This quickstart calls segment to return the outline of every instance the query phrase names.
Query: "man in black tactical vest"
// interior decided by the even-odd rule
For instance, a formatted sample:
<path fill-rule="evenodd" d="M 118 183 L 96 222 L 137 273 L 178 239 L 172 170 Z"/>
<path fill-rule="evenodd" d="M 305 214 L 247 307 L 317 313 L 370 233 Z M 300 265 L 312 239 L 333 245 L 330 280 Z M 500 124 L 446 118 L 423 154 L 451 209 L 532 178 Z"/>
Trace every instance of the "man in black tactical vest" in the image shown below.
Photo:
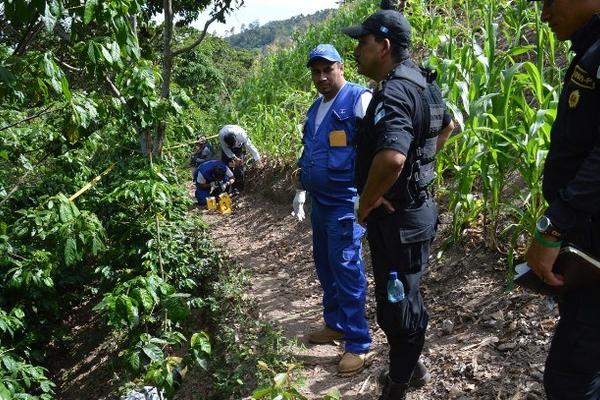
<path fill-rule="evenodd" d="M 366 223 L 374 273 L 378 324 L 386 334 L 390 350 L 389 368 L 380 400 L 404 400 L 413 373 L 425 382 L 427 370 L 418 362 L 424 343 L 428 318 L 419 287 L 429 256 L 431 243 L 435 234 L 438 216 L 433 194 L 432 182 L 434 178 L 435 154 L 444 144 L 454 127 L 438 88 L 434 83 L 435 74 L 417 67 L 409 58 L 410 36 L 411 27 L 403 15 L 396 10 L 380 10 L 369 16 L 361 25 L 341 29 L 345 33 L 359 41 L 355 53 L 359 72 L 379 83 L 358 133 L 357 141 L 356 182 L 360 197 L 357 205 L 358 221 Z M 386 287 L 391 271 L 396 273 L 404 288 L 404 296 L 389 296 Z"/>
<path fill-rule="evenodd" d="M 600 112 L 600 7 L 600 0 L 543 0 L 542 19 L 548 23 L 559 40 L 571 40 L 574 57 L 567 71 L 558 105 L 557 115 L 552 127 L 550 148 L 545 162 L 543 177 L 543 192 L 549 206 L 536 224 L 535 236 L 526 255 L 528 265 L 547 283 L 554 286 L 564 285 L 563 276 L 553 273 L 552 269 L 562 243 L 571 243 L 593 257 L 600 258 Z M 558 298 L 560 317 L 546 362 L 544 381 L 547 398 L 551 400 L 600 400 L 600 284 L 592 280 L 586 284 L 575 287 L 566 286 Z"/>

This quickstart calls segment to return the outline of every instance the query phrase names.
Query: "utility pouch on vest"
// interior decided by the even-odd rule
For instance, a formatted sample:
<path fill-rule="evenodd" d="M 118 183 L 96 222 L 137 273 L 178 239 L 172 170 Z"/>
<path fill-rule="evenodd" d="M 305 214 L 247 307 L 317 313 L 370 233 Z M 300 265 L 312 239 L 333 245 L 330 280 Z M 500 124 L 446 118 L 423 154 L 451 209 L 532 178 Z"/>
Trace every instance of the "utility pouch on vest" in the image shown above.
<path fill-rule="evenodd" d="M 331 131 L 329 134 L 329 145 L 332 147 L 340 147 L 347 146 L 347 141 L 346 132 L 342 130 L 334 130 L 336 131 Z"/>

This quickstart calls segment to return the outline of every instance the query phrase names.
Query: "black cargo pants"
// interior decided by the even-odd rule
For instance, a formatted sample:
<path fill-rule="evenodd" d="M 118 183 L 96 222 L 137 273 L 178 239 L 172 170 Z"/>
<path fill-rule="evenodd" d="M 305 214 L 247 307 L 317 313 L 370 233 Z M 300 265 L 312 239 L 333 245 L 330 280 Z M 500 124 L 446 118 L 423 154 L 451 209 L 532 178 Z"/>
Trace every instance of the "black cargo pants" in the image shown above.
<path fill-rule="evenodd" d="M 594 286 L 571 290 L 559 298 L 560 320 L 556 328 L 546 363 L 544 378 L 545 391 L 549 400 L 600 400 L 600 287 Z M 597 219 L 580 232 L 567 234 L 566 240 L 572 242 L 595 257 L 600 258 L 600 220 Z"/>
<path fill-rule="evenodd" d="M 370 215 L 367 222 L 367 234 L 370 247 L 375 285 L 375 291 L 377 306 L 377 322 L 386 335 L 390 347 L 389 354 L 389 376 L 395 383 L 408 383 L 422 351 L 428 320 L 428 316 L 420 289 L 421 278 L 426 268 L 437 224 L 437 209 L 433 200 L 429 198 L 417 206 L 397 210 L 392 214 L 387 214 L 380 208 Z M 396 271 L 405 288 L 405 299 L 397 303 L 389 303 L 387 296 L 387 281 L 391 271 Z"/>

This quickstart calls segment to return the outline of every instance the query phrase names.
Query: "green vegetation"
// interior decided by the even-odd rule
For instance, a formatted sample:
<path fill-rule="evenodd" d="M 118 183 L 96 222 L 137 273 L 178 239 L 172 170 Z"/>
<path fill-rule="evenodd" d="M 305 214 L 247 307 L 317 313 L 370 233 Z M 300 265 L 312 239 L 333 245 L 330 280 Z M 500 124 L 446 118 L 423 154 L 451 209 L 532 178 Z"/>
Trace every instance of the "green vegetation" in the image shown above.
<path fill-rule="evenodd" d="M 189 209 L 193 205 L 184 183 L 189 180 L 186 148 L 169 150 L 169 145 L 189 142 L 195 135 L 196 123 L 211 112 L 215 102 L 226 100 L 225 84 L 233 90 L 253 63 L 253 54 L 235 49 L 216 37 L 181 54 L 183 61 L 176 63 L 168 97 L 159 89 L 163 81 L 159 73 L 161 30 L 147 18 L 154 12 L 136 0 L 88 1 L 84 5 L 59 0 L 48 2 L 6 1 L 0 9 L 0 291 L 0 399 L 51 399 L 61 395 L 45 368 L 48 345 L 69 347 L 70 334 L 65 335 L 67 316 L 84 300 L 97 301 L 95 310 L 110 329 L 110 339 L 123 349 L 111 366 L 123 385 L 146 383 L 158 387 L 171 399 L 184 371 L 204 371 L 199 377 L 214 384 L 210 395 L 223 398 L 251 390 L 240 385 L 241 380 L 258 384 L 269 377 L 256 369 L 256 354 L 244 350 L 254 346 L 269 356 L 268 363 L 278 368 L 281 349 L 278 334 L 260 323 L 239 321 L 234 325 L 246 328 L 244 339 L 238 342 L 239 331 L 223 325 L 248 314 L 241 304 L 242 281 L 238 270 L 232 275 L 209 241 L 203 224 Z M 202 34 L 184 28 L 174 33 L 176 44 L 188 47 Z M 189 2 L 196 12 L 210 3 Z M 237 354 L 228 362 L 222 362 L 228 352 Z M 201 107 L 187 108 L 195 99 Z M 228 308 L 225 299 L 234 301 L 235 307 Z M 226 58 L 231 69 L 220 68 Z"/>
<path fill-rule="evenodd" d="M 234 2 L 176 2 L 173 9 L 184 17 L 179 24 L 156 26 L 149 18 L 161 11 L 162 3 L 124 0 L 73 2 L 68 0 L 34 1 L 13 0 L 0 6 L 0 399 L 54 399 L 57 389 L 44 368 L 47 346 L 63 340 L 65 316 L 84 299 L 99 299 L 95 308 L 123 350 L 114 366 L 126 382 L 153 384 L 173 398 L 181 370 L 196 371 L 194 377 L 207 383 L 206 398 L 243 397 L 259 386 L 254 398 L 302 398 L 292 384 L 293 372 L 278 333 L 248 317 L 250 310 L 243 306 L 244 274 L 221 258 L 209 241 L 202 222 L 189 211 L 192 204 L 185 186 L 190 174 L 184 167 L 190 143 L 199 131 L 211 135 L 223 124 L 235 122 L 247 128 L 255 142 L 272 162 L 290 169 L 300 152 L 300 129 L 306 110 L 316 96 L 305 63 L 308 52 L 318 43 L 334 42 L 344 57 L 347 79 L 367 83 L 357 75 L 352 55 L 355 42 L 339 33 L 339 28 L 360 22 L 377 7 L 376 0 L 357 0 L 346 4 L 320 25 L 311 24 L 304 33 L 294 33 L 294 47 L 268 55 L 256 65 L 256 53 L 233 48 L 225 41 L 185 27 L 204 9 L 215 7 L 214 19 L 225 18 Z M 437 165 L 441 196 L 452 217 L 452 240 L 459 240 L 467 228 L 478 229 L 488 246 L 512 254 L 544 205 L 540 187 L 541 166 L 548 144 L 566 50 L 540 22 L 538 9 L 526 0 L 505 0 L 493 3 L 485 0 L 410 1 L 406 12 L 415 30 L 415 56 L 440 72 L 438 80 L 460 129 L 450 140 Z"/>

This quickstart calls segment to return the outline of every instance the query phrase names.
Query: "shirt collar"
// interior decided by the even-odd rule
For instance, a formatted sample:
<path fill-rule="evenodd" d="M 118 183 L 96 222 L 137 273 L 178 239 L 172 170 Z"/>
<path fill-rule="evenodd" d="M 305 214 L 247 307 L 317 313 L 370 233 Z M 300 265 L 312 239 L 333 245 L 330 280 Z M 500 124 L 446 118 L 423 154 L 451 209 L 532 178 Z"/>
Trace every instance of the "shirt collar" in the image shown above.
<path fill-rule="evenodd" d="M 377 91 L 381 91 L 383 88 L 383 84 L 384 82 L 389 80 L 394 74 L 396 70 L 397 69 L 401 67 L 399 66 L 405 65 L 403 66 L 415 67 L 414 63 L 410 58 L 406 58 L 400 62 L 395 65 L 382 80 L 377 83 Z"/>
<path fill-rule="evenodd" d="M 572 46 L 572 50 L 577 54 L 584 52 L 594 43 L 600 38 L 600 13 L 597 13 L 587 22 L 574 33 L 571 37 Z"/>

